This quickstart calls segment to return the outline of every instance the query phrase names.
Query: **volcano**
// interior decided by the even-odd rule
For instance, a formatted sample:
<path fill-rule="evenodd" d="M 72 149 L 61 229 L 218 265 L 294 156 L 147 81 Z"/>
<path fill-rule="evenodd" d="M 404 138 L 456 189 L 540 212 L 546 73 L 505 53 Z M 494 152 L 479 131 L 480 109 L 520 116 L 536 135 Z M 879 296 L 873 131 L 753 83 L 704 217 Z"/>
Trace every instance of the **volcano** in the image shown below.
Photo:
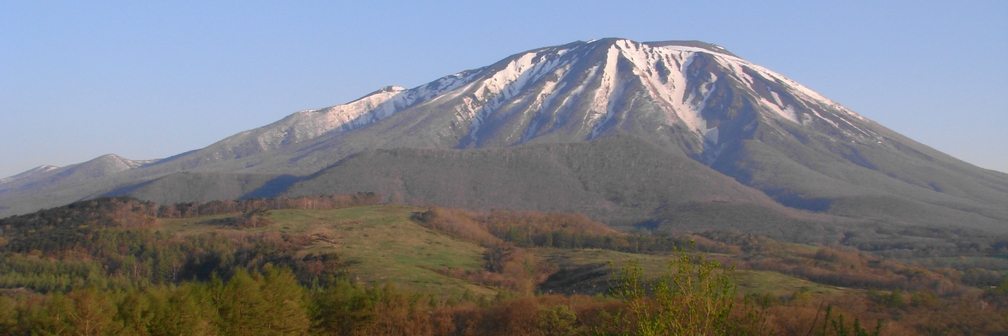
<path fill-rule="evenodd" d="M 411 89 L 390 85 L 346 104 L 294 113 L 274 123 L 228 137 L 207 147 L 160 160 L 133 161 L 111 155 L 69 167 L 43 167 L 0 181 L 0 217 L 102 196 L 127 195 L 161 203 L 375 191 L 390 201 L 487 209 L 523 209 L 582 212 L 617 227 L 728 227 L 745 230 L 749 226 L 785 231 L 795 223 L 852 223 L 890 227 L 941 227 L 1008 233 L 1008 174 L 979 168 L 914 141 L 868 119 L 782 75 L 738 57 L 721 46 L 697 41 L 640 42 L 610 38 L 529 50 L 481 68 L 459 72 Z"/>

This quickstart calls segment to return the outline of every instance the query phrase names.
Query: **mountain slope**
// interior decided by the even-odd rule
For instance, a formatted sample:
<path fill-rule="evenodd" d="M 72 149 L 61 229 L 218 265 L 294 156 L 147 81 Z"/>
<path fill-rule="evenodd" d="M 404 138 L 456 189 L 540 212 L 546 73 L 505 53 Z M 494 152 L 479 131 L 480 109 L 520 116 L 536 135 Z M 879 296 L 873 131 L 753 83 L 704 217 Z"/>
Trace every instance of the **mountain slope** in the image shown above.
<path fill-rule="evenodd" d="M 662 209 L 692 202 L 713 202 L 756 205 L 784 210 L 763 194 L 740 184 L 681 154 L 671 154 L 654 145 L 631 136 L 620 135 L 601 139 L 590 143 L 538 144 L 513 147 L 471 150 L 437 149 L 403 149 L 366 151 L 352 156 L 291 186 L 283 195 L 292 197 L 351 190 L 374 190 L 397 202 L 444 205 L 486 210 L 493 209 L 527 209 L 545 211 L 577 211 L 616 224 L 629 225 L 651 219 Z"/>
<path fill-rule="evenodd" d="M 237 199 L 247 195 L 255 196 L 254 192 L 264 187 L 268 187 L 271 181 L 284 181 L 283 177 L 273 174 L 254 174 L 207 172 L 190 172 L 186 171 L 168 175 L 137 184 L 125 186 L 102 194 L 102 196 L 129 196 L 161 204 L 172 204 L 190 202 L 206 202 L 217 200 Z"/>

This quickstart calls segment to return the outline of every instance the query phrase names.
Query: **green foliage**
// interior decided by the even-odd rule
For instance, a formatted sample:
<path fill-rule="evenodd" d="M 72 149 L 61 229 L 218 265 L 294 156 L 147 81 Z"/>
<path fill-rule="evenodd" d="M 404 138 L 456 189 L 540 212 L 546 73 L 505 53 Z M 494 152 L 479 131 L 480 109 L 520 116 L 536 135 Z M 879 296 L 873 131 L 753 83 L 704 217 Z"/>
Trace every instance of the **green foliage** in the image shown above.
<path fill-rule="evenodd" d="M 636 261 L 632 261 L 622 268 L 612 289 L 612 294 L 624 303 L 626 310 L 618 312 L 613 318 L 616 333 L 627 335 L 711 335 L 759 333 L 762 329 L 762 320 L 756 319 L 731 320 L 731 315 L 735 306 L 736 286 L 732 279 L 733 268 L 723 268 L 720 263 L 692 250 L 678 250 L 669 264 L 666 273 L 655 281 L 648 281 L 643 278 L 643 270 Z M 599 334 L 612 333 L 600 330 Z"/>
<path fill-rule="evenodd" d="M 251 275 L 241 270 L 230 279 L 216 299 L 222 321 L 222 333 L 230 335 L 298 335 L 306 333 L 310 324 L 309 317 L 305 308 L 305 298 L 306 294 L 289 270 L 272 268 L 263 275 L 255 273 Z"/>
<path fill-rule="evenodd" d="M 956 270 L 928 270 L 838 247 L 801 246 L 736 232 L 719 231 L 673 237 L 643 236 L 614 232 L 580 215 L 494 211 L 481 213 L 460 210 L 398 206 L 377 206 L 325 211 L 273 210 L 256 213 L 275 222 L 272 226 L 255 228 L 209 223 L 208 218 L 159 220 L 152 226 L 126 226 L 114 221 L 90 231 L 81 243 L 24 252 L 0 250 L 0 334 L 216 335 L 220 334 L 485 335 L 489 334 L 570 335 L 593 331 L 606 334 L 656 334 L 693 333 L 763 334 L 770 326 L 786 334 L 805 334 L 814 320 L 815 333 L 829 335 L 866 335 L 882 331 L 861 325 L 861 320 L 886 320 L 884 332 L 922 333 L 953 328 L 962 333 L 977 334 L 1003 332 L 1005 296 L 999 287 L 985 292 L 955 283 Z M 637 258 L 616 275 L 620 301 L 601 297 L 533 295 L 563 261 L 575 266 Z M 740 267 L 743 292 L 773 287 L 774 292 L 736 298 L 735 273 L 705 254 L 679 248 L 694 239 L 698 250 L 720 252 L 712 258 Z M 605 272 L 589 267 L 566 276 L 588 278 L 585 283 L 567 284 L 579 294 L 605 289 Z M 822 283 L 887 284 L 867 295 L 855 290 L 823 286 L 782 274 L 798 275 Z M 809 305 L 821 300 L 839 305 L 824 318 Z M 644 255 L 631 252 L 672 250 L 676 253 Z M 745 283 L 754 278 L 770 285 Z M 421 223 L 408 221 L 415 212 Z M 46 238 L 48 230 L 32 232 Z M 465 241 L 483 241 L 483 246 Z"/>
<path fill-rule="evenodd" d="M 540 307 L 539 312 L 537 328 L 544 336 L 570 336 L 577 335 L 579 327 L 577 314 L 567 306 L 560 305 L 552 307 Z"/>
<path fill-rule="evenodd" d="M 121 320 L 117 319 L 117 307 L 111 294 L 94 288 L 70 292 L 66 295 L 58 294 L 54 295 L 46 305 L 41 314 L 34 316 L 30 329 L 31 333 L 46 334 L 102 335 L 113 333 L 122 328 Z"/>
<path fill-rule="evenodd" d="M 315 318 L 318 328 L 327 333 L 337 335 L 349 335 L 355 330 L 363 328 L 371 323 L 375 318 L 374 307 L 377 302 L 385 293 L 359 285 L 352 284 L 346 280 L 340 280 L 335 285 L 315 294 L 316 313 Z"/>
<path fill-rule="evenodd" d="M 264 273 L 237 272 L 226 284 L 216 280 L 206 284 L 186 283 L 181 286 L 154 286 L 143 289 L 131 289 L 124 292 L 90 288 L 38 297 L 21 296 L 16 300 L 0 295 L 0 326 L 14 334 L 78 335 L 305 335 L 310 328 L 309 301 L 306 290 L 298 284 L 290 270 L 283 268 L 271 268 Z"/>
<path fill-rule="evenodd" d="M 399 335 L 430 334 L 432 325 L 431 316 L 433 308 L 441 307 L 441 303 L 433 297 L 422 295 L 418 293 L 410 294 L 399 289 L 391 282 L 387 282 L 381 286 L 368 286 L 352 283 L 346 280 L 341 280 L 333 286 L 313 293 L 313 301 L 316 308 L 313 321 L 316 327 L 314 333 L 334 335 Z"/>
<path fill-rule="evenodd" d="M 831 315 L 833 307 L 827 306 L 822 326 L 817 335 L 824 336 L 877 336 L 881 334 L 882 325 L 881 320 L 878 321 L 873 331 L 871 331 L 861 326 L 859 319 L 855 318 L 853 325 L 849 326 L 845 322 L 845 316 L 839 313 L 835 318 Z"/>
<path fill-rule="evenodd" d="M 0 294 L 0 330 L 15 330 L 17 320 L 16 302 L 11 298 Z"/>
<path fill-rule="evenodd" d="M 583 215 L 574 213 L 548 213 L 503 211 L 499 210 L 483 213 L 436 207 L 431 207 L 426 211 L 412 217 L 426 227 L 485 246 L 496 246 L 506 242 L 522 247 L 550 247 L 564 249 L 597 248 L 635 253 L 667 252 L 690 245 L 691 240 L 668 236 L 630 235 L 610 228 Z M 700 246 L 707 250 L 721 251 L 727 249 L 726 245 L 713 243 Z"/>
<path fill-rule="evenodd" d="M 152 334 L 171 335 L 211 335 L 217 333 L 218 315 L 218 310 L 212 298 L 219 286 L 189 283 L 183 286 L 172 288 L 157 287 L 147 293 L 151 301 L 151 314 L 153 318 L 148 328 Z"/>
<path fill-rule="evenodd" d="M 903 308 L 906 304 L 904 300 L 903 293 L 901 289 L 897 288 L 892 290 L 887 293 L 883 293 L 873 288 L 869 290 L 868 295 L 870 298 L 883 305 L 890 308 Z"/>

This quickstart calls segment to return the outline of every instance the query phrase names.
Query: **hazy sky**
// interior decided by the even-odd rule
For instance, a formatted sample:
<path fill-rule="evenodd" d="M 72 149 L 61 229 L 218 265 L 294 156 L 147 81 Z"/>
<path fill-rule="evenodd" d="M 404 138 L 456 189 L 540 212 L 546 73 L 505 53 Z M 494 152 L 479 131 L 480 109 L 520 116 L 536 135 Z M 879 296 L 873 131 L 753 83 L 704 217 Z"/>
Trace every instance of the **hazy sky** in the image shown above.
<path fill-rule="evenodd" d="M 1008 1 L 886 2 L 811 1 L 762 3 L 737 1 L 571 2 L 553 1 L 457 2 L 328 2 L 124 1 L 112 2 L 4 1 L 0 3 L 0 176 L 9 176 L 43 164 L 62 166 L 113 153 L 132 159 L 160 158 L 203 147 L 240 131 L 266 125 L 296 111 L 344 103 L 387 85 L 414 87 L 455 72 L 480 67 L 527 49 L 605 37 L 623 37 L 638 41 L 699 40 L 720 44 L 737 55 L 794 79 L 865 116 L 925 144 L 982 167 L 1008 172 Z"/>

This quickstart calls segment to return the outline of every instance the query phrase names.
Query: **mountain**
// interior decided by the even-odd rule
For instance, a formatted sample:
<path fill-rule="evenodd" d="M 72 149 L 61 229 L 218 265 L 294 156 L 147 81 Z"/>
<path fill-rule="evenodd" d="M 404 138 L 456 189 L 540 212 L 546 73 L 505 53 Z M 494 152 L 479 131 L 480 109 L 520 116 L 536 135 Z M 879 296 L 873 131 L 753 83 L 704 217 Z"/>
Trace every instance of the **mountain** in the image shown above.
<path fill-rule="evenodd" d="M 0 216 L 29 212 L 78 200 L 95 191 L 96 187 L 105 184 L 126 183 L 135 181 L 123 176 L 125 172 L 149 166 L 160 160 L 130 160 L 114 154 L 107 154 L 83 163 L 60 167 L 45 165 L 11 177 L 0 180 Z"/>
<path fill-rule="evenodd" d="M 696 41 L 640 42 L 611 38 L 536 49 L 516 54 L 491 65 L 450 75 L 411 89 L 390 86 L 343 105 L 298 112 L 269 125 L 234 135 L 207 147 L 123 170 L 64 181 L 33 173 L 0 184 L 0 215 L 8 215 L 102 195 L 131 195 L 163 202 L 356 191 L 379 191 L 397 201 L 457 206 L 584 211 L 617 223 L 677 225 L 676 210 L 690 204 L 742 210 L 758 205 L 784 222 L 824 215 L 843 221 L 895 226 L 954 227 L 1008 233 L 1008 174 L 978 168 L 898 134 L 777 73 L 736 56 L 720 46 Z"/>

